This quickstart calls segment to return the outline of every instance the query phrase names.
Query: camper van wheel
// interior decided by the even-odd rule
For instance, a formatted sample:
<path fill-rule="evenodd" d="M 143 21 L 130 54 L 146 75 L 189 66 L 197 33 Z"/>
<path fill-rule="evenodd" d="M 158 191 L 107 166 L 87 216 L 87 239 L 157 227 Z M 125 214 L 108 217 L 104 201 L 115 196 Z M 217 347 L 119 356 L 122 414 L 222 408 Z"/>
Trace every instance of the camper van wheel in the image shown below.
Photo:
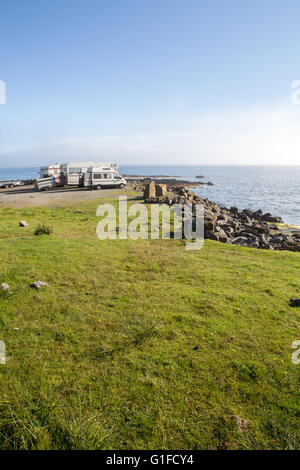
<path fill-rule="evenodd" d="M 101 186 L 99 185 L 98 185 L 94 188 L 97 190 L 101 190 Z"/>
<path fill-rule="evenodd" d="M 120 188 L 124 188 L 124 184 L 122 182 L 120 185 Z"/>

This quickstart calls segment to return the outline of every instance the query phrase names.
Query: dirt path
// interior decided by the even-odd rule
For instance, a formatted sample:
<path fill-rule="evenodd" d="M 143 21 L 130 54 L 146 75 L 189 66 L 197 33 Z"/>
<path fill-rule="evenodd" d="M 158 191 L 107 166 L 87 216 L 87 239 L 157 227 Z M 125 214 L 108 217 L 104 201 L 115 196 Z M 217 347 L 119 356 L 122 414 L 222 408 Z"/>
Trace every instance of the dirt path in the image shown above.
<path fill-rule="evenodd" d="M 21 207 L 34 206 L 55 205 L 61 202 L 79 202 L 98 199 L 102 197 L 109 197 L 113 195 L 117 196 L 122 193 L 123 194 L 126 190 L 107 189 L 98 191 L 87 190 L 78 188 L 67 188 L 58 189 L 47 192 L 37 192 L 32 185 L 28 187 L 0 190 L 0 207 Z"/>

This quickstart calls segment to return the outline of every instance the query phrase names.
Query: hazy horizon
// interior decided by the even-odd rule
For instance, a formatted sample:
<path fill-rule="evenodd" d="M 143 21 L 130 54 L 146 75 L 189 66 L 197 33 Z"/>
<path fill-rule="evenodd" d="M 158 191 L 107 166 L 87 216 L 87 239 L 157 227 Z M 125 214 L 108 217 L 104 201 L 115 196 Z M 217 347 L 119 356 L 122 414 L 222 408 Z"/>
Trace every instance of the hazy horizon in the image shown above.
<path fill-rule="evenodd" d="M 206 167 L 215 166 L 219 167 L 224 166 L 228 167 L 229 166 L 240 167 L 238 166 L 245 167 L 296 167 L 300 166 L 300 164 L 225 164 L 227 163 L 219 164 L 160 164 L 131 164 L 123 163 L 119 166 L 126 167 L 190 167 L 188 166 L 195 167 Z M 80 162 L 89 161 L 82 159 L 80 160 L 66 160 L 59 162 L 49 162 L 45 164 L 44 163 L 39 165 L 31 166 L 19 166 L 21 165 L 13 166 L 1 166 L 0 169 L 18 169 L 22 168 L 27 169 L 35 169 L 40 167 L 57 163 Z M 94 160 L 95 162 L 98 160 Z"/>

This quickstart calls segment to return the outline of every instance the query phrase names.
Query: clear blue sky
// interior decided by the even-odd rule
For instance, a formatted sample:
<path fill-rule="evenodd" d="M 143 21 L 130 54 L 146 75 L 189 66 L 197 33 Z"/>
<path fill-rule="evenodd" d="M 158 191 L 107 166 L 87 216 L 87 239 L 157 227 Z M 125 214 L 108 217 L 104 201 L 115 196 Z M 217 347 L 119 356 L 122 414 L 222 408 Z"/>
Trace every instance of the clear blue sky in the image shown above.
<path fill-rule="evenodd" d="M 94 157 L 114 159 L 126 163 L 298 163 L 300 108 L 290 103 L 291 83 L 300 78 L 300 2 L 276 0 L 69 0 L 12 0 L 1 3 L 0 56 L 0 77 L 7 85 L 7 103 L 0 106 L 0 166 L 34 165 L 51 161 Z"/>

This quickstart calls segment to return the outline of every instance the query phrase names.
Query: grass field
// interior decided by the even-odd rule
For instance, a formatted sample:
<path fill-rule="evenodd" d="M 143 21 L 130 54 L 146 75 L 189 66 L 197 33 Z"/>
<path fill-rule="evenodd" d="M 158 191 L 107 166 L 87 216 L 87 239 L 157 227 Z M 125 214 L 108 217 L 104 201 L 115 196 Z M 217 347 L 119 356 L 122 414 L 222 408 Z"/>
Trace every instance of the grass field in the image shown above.
<path fill-rule="evenodd" d="M 0 292 L 0 339 L 6 342 L 7 365 L 0 365 L 0 449 L 293 449 L 300 448 L 300 367 L 291 362 L 291 343 L 299 338 L 300 309 L 289 307 L 289 297 L 299 297 L 300 285 L 299 274 L 300 258 L 298 253 L 250 249 L 207 241 L 202 251 L 185 251 L 183 242 L 172 240 L 98 240 L 95 234 L 97 201 L 73 205 L 61 203 L 56 207 L 13 209 L 0 207 L 0 282 L 8 282 L 12 293 Z M 43 223 L 53 226 L 53 234 L 34 236 L 35 227 Z M 250 423 L 248 429 L 241 433 L 231 415 L 237 415 Z M 29 287 L 36 279 L 49 283 L 49 287 L 38 291 Z M 28 228 L 19 228 L 18 220 L 27 220 Z"/>

